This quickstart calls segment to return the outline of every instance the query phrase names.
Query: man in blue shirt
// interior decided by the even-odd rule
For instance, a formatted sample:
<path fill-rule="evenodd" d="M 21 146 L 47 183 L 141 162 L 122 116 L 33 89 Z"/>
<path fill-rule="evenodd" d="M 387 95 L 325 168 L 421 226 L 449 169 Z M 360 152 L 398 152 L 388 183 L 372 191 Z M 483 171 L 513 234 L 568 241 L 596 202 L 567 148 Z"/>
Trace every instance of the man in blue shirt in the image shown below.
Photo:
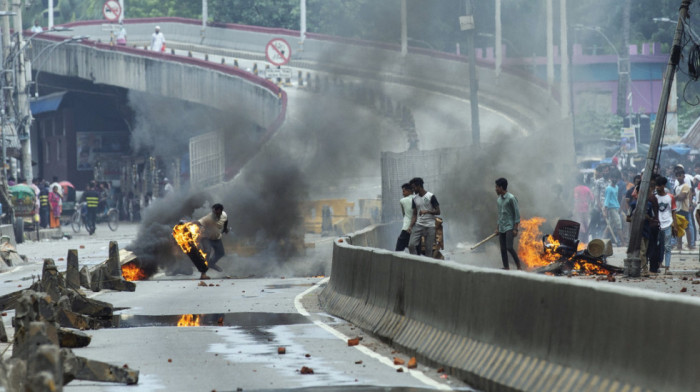
<path fill-rule="evenodd" d="M 620 214 L 619 215 L 620 206 L 618 198 L 618 190 L 616 174 L 612 174 L 610 181 L 606 187 L 603 214 L 607 224 L 607 230 L 609 230 L 618 246 L 622 246 L 621 240 L 622 238 L 622 230 Z"/>
<path fill-rule="evenodd" d="M 518 235 L 518 226 L 520 222 L 520 216 L 517 198 L 507 191 L 508 181 L 504 178 L 500 178 L 495 181 L 495 189 L 498 196 L 497 200 L 498 210 L 498 227 L 496 231 L 499 235 L 500 246 L 503 265 L 503 269 L 509 270 L 508 253 L 510 253 L 518 270 L 521 269 L 519 258 L 513 246 L 514 237 Z"/>

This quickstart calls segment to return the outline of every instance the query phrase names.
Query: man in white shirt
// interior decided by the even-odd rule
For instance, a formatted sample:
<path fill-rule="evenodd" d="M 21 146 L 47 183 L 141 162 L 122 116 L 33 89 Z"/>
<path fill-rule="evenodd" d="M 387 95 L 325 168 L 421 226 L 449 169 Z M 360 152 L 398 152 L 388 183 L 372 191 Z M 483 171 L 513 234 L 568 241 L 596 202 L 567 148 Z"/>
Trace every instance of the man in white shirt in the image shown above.
<path fill-rule="evenodd" d="M 43 28 L 40 25 L 38 20 L 35 20 L 34 24 L 31 29 L 31 32 L 34 33 L 38 33 L 43 32 Z"/>
<path fill-rule="evenodd" d="M 403 252 L 408 245 L 410 237 L 410 232 L 409 228 L 413 214 L 412 201 L 413 203 L 413 191 L 411 185 L 407 183 L 402 185 L 402 191 L 403 197 L 400 201 L 400 205 L 403 217 L 403 223 L 401 232 L 397 240 L 396 251 Z"/>
<path fill-rule="evenodd" d="M 203 240 L 204 250 L 207 254 L 207 263 L 208 267 L 220 272 L 222 271 L 221 267 L 216 265 L 219 259 L 225 255 L 225 251 L 221 239 L 223 233 L 228 233 L 228 220 L 222 204 L 217 203 L 212 206 L 212 212 L 208 214 L 196 222 L 202 227 L 203 231 L 202 236 Z M 202 272 L 202 279 L 209 278 Z"/>
<path fill-rule="evenodd" d="M 416 177 L 411 180 L 410 184 L 416 194 L 413 199 L 412 203 L 413 211 L 411 222 L 409 226 L 410 237 L 408 246 L 410 254 L 418 254 L 421 243 L 421 237 L 426 238 L 424 243 L 426 256 L 433 258 L 433 245 L 435 241 L 436 227 L 435 217 L 440 215 L 440 208 L 436 197 L 430 192 L 424 189 L 424 182 L 422 178 Z"/>
<path fill-rule="evenodd" d="M 165 39 L 163 33 L 160 32 L 160 27 L 156 25 L 155 30 L 156 31 L 152 34 L 151 49 L 152 51 L 161 52 L 165 50 Z"/>
<path fill-rule="evenodd" d="M 170 194 L 174 191 L 174 189 L 172 185 L 169 181 L 167 177 L 163 179 L 164 183 L 164 196 L 168 196 Z"/>

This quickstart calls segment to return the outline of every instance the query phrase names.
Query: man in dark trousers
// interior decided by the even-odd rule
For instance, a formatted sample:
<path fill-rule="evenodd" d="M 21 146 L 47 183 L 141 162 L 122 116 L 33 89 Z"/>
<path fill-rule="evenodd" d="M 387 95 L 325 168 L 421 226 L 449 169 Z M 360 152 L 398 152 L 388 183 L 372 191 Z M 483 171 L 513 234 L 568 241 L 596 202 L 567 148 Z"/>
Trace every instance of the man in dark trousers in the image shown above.
<path fill-rule="evenodd" d="M 425 248 L 426 256 L 433 257 L 433 245 L 435 241 L 436 227 L 435 219 L 440 213 L 440 207 L 437 198 L 430 192 L 424 189 L 424 182 L 422 178 L 416 177 L 409 182 L 416 194 L 413 199 L 412 204 L 413 209 L 411 222 L 407 231 L 411 233 L 408 246 L 410 254 L 417 254 L 421 244 L 421 237 L 425 237 Z"/>
<path fill-rule="evenodd" d="M 221 239 L 223 233 L 228 233 L 228 222 L 226 213 L 222 211 L 224 208 L 222 204 L 217 203 L 212 206 L 211 212 L 196 222 L 203 228 L 203 238 L 202 243 L 207 254 L 207 261 L 208 267 L 217 271 L 221 272 L 222 268 L 216 265 L 219 259 L 225 255 L 225 251 Z"/>
<path fill-rule="evenodd" d="M 503 269 L 509 270 L 508 253 L 512 254 L 517 270 L 521 269 L 520 261 L 517 254 L 513 246 L 514 238 L 518 233 L 518 226 L 520 222 L 520 216 L 517 198 L 507 191 L 508 183 L 505 178 L 500 178 L 495 181 L 495 189 L 498 196 L 497 200 L 498 210 L 498 227 L 496 231 L 499 235 Z"/>
<path fill-rule="evenodd" d="M 81 202 L 86 202 L 87 206 L 87 213 L 85 222 L 87 231 L 91 235 L 95 233 L 96 227 L 96 219 L 99 201 L 100 197 L 99 193 L 95 189 L 95 185 L 91 181 L 86 187 L 86 191 L 82 194 Z"/>
<path fill-rule="evenodd" d="M 39 182 L 40 191 L 39 196 L 40 206 L 39 210 L 40 218 L 40 226 L 43 228 L 47 228 L 49 224 L 50 214 L 49 196 L 49 192 L 48 183 L 44 181 Z"/>

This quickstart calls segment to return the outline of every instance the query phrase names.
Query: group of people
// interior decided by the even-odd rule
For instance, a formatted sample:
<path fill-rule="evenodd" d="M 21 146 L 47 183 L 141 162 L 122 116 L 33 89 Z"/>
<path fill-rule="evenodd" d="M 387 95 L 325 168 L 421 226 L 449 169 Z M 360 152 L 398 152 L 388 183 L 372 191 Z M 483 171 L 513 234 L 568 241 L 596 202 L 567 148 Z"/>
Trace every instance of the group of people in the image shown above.
<path fill-rule="evenodd" d="M 678 250 L 683 249 L 683 238 L 686 237 L 686 248 L 694 251 L 696 239 L 696 226 L 700 220 L 700 212 L 696 209 L 700 196 L 700 162 L 694 165 L 692 175 L 688 173 L 682 164 L 670 165 L 663 174 L 657 165 L 651 177 L 648 198 L 642 232 L 642 247 L 641 252 L 643 276 L 649 276 L 653 273 L 658 273 L 662 265 L 666 274 L 670 274 L 671 252 L 675 244 Z M 615 165 L 600 165 L 596 168 L 592 188 L 587 186 L 583 177 L 579 178 L 579 184 L 574 190 L 574 204 L 573 219 L 581 224 L 581 238 L 586 242 L 591 238 L 609 238 L 619 246 L 625 245 L 629 239 L 630 227 L 623 222 L 631 222 L 631 217 L 636 207 L 642 174 L 632 170 L 619 170 Z"/>
<path fill-rule="evenodd" d="M 404 251 L 407 247 L 411 254 L 421 254 L 430 257 L 435 257 L 438 251 L 434 246 L 436 239 L 436 219 L 440 212 L 440 205 L 435 195 L 425 189 L 423 179 L 419 177 L 415 177 L 408 182 L 402 185 L 403 198 L 399 200 L 403 218 L 403 225 L 396 244 L 396 251 Z"/>

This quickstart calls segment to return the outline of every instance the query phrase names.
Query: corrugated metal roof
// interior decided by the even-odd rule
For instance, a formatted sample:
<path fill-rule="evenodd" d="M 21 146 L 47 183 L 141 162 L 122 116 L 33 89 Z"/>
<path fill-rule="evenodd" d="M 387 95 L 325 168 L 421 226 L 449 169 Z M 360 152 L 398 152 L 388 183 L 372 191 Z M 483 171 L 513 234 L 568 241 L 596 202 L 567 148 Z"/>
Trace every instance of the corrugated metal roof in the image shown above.
<path fill-rule="evenodd" d="M 53 93 L 48 95 L 33 99 L 30 102 L 30 106 L 32 115 L 37 115 L 42 113 L 54 111 L 58 109 L 66 93 L 65 91 L 61 92 Z"/>

